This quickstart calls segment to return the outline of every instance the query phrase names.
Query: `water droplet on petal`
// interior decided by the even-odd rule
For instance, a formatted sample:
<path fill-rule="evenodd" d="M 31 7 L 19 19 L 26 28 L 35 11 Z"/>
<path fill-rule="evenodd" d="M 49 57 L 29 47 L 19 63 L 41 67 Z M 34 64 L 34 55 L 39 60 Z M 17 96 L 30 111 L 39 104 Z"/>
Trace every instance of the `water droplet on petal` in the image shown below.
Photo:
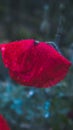
<path fill-rule="evenodd" d="M 1 50 L 4 51 L 5 49 L 5 47 L 2 47 Z"/>

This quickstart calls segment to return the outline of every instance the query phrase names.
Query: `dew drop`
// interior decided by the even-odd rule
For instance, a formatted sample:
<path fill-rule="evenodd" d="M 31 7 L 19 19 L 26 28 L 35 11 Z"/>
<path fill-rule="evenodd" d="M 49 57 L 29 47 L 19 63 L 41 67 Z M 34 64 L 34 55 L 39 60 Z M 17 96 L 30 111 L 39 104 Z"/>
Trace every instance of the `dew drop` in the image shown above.
<path fill-rule="evenodd" d="M 2 47 L 1 50 L 4 51 L 5 49 L 5 47 Z"/>

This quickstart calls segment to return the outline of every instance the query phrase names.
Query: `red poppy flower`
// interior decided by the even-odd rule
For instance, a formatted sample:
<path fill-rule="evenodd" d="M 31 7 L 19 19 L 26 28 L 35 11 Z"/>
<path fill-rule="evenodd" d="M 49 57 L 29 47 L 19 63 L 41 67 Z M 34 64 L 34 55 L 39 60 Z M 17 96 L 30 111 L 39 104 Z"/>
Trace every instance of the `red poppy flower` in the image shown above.
<path fill-rule="evenodd" d="M 67 73 L 69 68 L 71 65 L 71 63 L 55 49 L 50 45 L 45 43 L 46 42 L 39 42 L 39 44 L 34 44 L 35 42 L 35 40 L 31 39 L 27 39 L 29 40 L 25 40 L 17 41 L 5 44 L 1 44 L 1 49 L 3 61 L 5 65 L 9 70 L 9 73 L 12 79 L 16 81 L 18 83 L 22 85 L 28 86 L 43 87 L 48 87 L 52 86 L 56 84 L 60 81 L 63 80 Z"/>
<path fill-rule="evenodd" d="M 0 130 L 10 130 L 9 126 L 7 122 L 3 117 L 4 116 L 0 115 Z"/>

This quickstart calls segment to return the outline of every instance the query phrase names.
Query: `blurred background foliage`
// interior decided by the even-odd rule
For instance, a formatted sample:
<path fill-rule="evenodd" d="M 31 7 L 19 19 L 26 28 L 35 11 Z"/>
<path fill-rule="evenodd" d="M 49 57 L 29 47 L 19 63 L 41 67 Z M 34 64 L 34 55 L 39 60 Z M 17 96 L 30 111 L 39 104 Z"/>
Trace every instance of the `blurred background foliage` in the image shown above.
<path fill-rule="evenodd" d="M 65 79 L 61 82 L 55 86 L 51 88 L 43 88 L 39 89 L 34 87 L 21 86 L 10 79 L 9 75 L 8 74 L 8 70 L 6 70 L 2 62 L 1 55 L 0 56 L 0 113 L 4 115 L 4 116 L 8 121 L 12 130 L 65 130 L 73 130 L 73 67 L 71 67 L 69 72 Z M 59 42 L 59 46 L 61 49 L 64 55 L 73 62 L 73 0 L 36 0 L 0 0 L 0 43 L 8 43 L 6 42 L 17 40 L 29 38 L 33 38 L 38 40 L 47 41 L 55 41 L 57 33 L 58 27 L 61 34 L 61 37 Z M 60 22 L 60 18 L 62 18 L 62 22 L 60 26 L 59 24 Z"/>

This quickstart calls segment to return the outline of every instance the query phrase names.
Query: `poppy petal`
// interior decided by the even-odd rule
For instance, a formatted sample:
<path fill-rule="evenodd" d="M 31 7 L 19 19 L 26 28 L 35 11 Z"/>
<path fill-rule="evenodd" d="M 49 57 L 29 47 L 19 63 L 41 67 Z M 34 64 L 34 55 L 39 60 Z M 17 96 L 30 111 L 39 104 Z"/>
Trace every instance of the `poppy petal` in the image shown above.
<path fill-rule="evenodd" d="M 50 87 L 55 85 L 62 80 L 63 80 L 67 73 L 72 63 L 63 56 L 54 48 L 49 44 L 47 44 L 44 42 L 39 42 L 39 44 L 34 45 L 35 41 L 36 40 L 30 39 L 27 40 L 24 40 L 12 42 L 11 43 L 3 44 L 1 46 L 2 58 L 5 65 L 9 70 L 9 73 L 12 79 L 16 81 L 18 83 L 22 85 L 30 86 L 41 87 Z"/>
<path fill-rule="evenodd" d="M 1 114 L 0 116 L 0 130 L 10 130 L 9 126 L 7 122 Z"/>

